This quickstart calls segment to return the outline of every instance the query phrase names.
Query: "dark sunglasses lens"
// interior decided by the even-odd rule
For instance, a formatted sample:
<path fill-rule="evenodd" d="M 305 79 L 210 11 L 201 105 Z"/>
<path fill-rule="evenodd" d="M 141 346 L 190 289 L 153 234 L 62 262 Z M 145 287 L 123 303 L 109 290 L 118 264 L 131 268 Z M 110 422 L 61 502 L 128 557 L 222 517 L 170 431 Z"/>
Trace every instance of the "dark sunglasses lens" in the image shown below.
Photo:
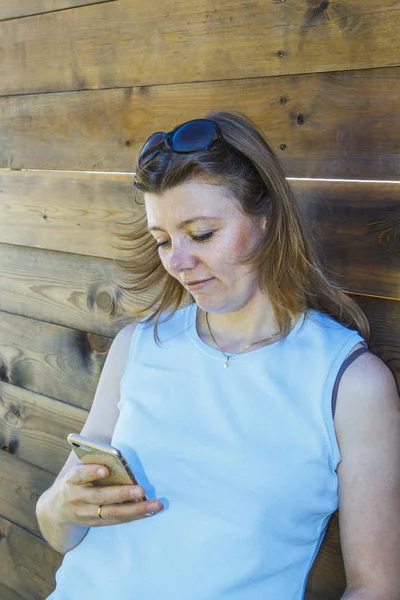
<path fill-rule="evenodd" d="M 142 160 L 146 155 L 150 153 L 152 149 L 158 146 L 162 141 L 164 137 L 164 133 L 160 132 L 159 132 L 152 134 L 148 139 L 143 147 L 143 148 L 140 155 L 140 160 Z"/>
<path fill-rule="evenodd" d="M 202 120 L 198 120 L 190 123 L 185 124 L 178 129 L 173 136 L 171 141 L 173 149 L 179 151 L 187 151 L 199 149 L 204 149 L 211 144 L 211 143 L 215 129 L 215 125 L 208 121 Z"/>

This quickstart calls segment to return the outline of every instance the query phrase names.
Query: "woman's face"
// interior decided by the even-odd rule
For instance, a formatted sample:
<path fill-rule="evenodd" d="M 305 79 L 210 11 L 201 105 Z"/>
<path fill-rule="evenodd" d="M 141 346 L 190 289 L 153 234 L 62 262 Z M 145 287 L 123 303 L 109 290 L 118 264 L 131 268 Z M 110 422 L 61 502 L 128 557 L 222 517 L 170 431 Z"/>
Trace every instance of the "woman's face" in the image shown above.
<path fill-rule="evenodd" d="M 223 195 L 224 190 L 219 186 L 196 180 L 176 187 L 166 192 L 161 196 L 145 193 L 145 204 L 149 229 L 157 242 L 159 255 L 165 269 L 189 291 L 201 309 L 208 311 L 224 313 L 238 310 L 247 304 L 256 295 L 260 294 L 257 282 L 257 275 L 249 265 L 240 264 L 240 260 L 256 245 L 262 234 L 261 220 L 244 215 L 240 210 L 237 201 Z"/>

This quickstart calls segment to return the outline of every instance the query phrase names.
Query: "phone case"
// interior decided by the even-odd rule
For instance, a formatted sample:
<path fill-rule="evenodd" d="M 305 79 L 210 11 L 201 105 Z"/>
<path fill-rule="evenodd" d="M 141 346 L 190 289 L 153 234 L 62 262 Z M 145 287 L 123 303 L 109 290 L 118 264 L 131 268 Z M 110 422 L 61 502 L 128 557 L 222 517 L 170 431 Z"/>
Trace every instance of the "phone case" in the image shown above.
<path fill-rule="evenodd" d="M 110 471 L 110 476 L 93 482 L 93 485 L 102 486 L 131 484 L 138 485 L 137 480 L 119 450 L 107 444 L 95 441 L 76 434 L 70 434 L 67 439 L 69 443 L 83 464 L 98 464 L 105 465 Z"/>

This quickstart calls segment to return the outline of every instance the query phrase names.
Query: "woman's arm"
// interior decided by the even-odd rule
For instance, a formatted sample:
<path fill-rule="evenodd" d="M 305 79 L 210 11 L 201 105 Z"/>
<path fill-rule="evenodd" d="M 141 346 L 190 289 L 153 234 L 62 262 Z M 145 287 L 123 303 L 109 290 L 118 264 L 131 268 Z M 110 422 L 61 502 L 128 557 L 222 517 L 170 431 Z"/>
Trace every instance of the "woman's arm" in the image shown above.
<path fill-rule="evenodd" d="M 119 415 L 118 404 L 120 397 L 120 381 L 125 369 L 130 343 L 136 323 L 132 323 L 118 332 L 111 345 L 101 373 L 91 409 L 81 434 L 87 437 L 103 442 L 110 443 L 115 426 Z M 59 552 L 65 553 L 80 542 L 88 531 L 88 527 L 70 521 L 69 513 L 65 508 L 65 479 L 68 473 L 73 477 L 79 477 L 79 472 L 73 473 L 73 471 L 80 463 L 74 452 L 71 452 L 64 466 L 51 487 L 41 495 L 37 503 L 36 510 L 37 518 L 41 532 L 50 545 Z M 97 478 L 95 467 L 85 466 L 84 472 L 88 478 L 88 482 Z"/>
<path fill-rule="evenodd" d="M 372 353 L 365 353 L 357 358 L 346 370 L 339 386 L 335 420 L 335 426 L 342 458 L 337 470 L 339 479 L 339 514 L 341 542 L 347 581 L 347 588 L 342 600 L 400 600 L 400 401 L 393 374 L 381 359 Z"/>

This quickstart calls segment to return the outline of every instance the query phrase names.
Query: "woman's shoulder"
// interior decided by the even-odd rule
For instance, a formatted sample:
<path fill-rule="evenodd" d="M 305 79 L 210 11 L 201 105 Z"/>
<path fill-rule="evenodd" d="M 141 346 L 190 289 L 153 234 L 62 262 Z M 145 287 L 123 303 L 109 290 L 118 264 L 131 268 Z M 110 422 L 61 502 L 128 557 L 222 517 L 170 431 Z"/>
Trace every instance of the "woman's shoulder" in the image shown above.
<path fill-rule="evenodd" d="M 350 324 L 341 323 L 338 319 L 321 311 L 314 309 L 307 309 L 307 320 L 308 326 L 326 334 L 330 340 L 334 335 L 339 339 L 354 338 L 355 341 L 366 343 L 362 335 Z"/>
<path fill-rule="evenodd" d="M 376 402 L 381 405 L 385 398 L 398 398 L 395 378 L 389 366 L 378 356 L 372 352 L 368 351 L 359 355 L 347 368 L 342 378 L 340 391 L 341 397 L 345 397 L 345 403 L 358 402 L 365 406 L 368 401 L 372 402 Z"/>
<path fill-rule="evenodd" d="M 336 329 L 345 328 L 349 328 L 343 324 L 335 317 L 319 310 L 310 307 L 307 311 L 307 318 L 313 322 L 327 327 L 338 328 Z"/>
<path fill-rule="evenodd" d="M 346 369 L 343 374 L 338 391 L 335 418 L 335 425 L 339 439 L 358 422 L 361 427 L 361 420 L 366 427 L 375 423 L 387 416 L 389 420 L 400 412 L 400 400 L 395 377 L 388 365 L 379 357 L 371 351 L 367 351 L 356 357 Z"/>

